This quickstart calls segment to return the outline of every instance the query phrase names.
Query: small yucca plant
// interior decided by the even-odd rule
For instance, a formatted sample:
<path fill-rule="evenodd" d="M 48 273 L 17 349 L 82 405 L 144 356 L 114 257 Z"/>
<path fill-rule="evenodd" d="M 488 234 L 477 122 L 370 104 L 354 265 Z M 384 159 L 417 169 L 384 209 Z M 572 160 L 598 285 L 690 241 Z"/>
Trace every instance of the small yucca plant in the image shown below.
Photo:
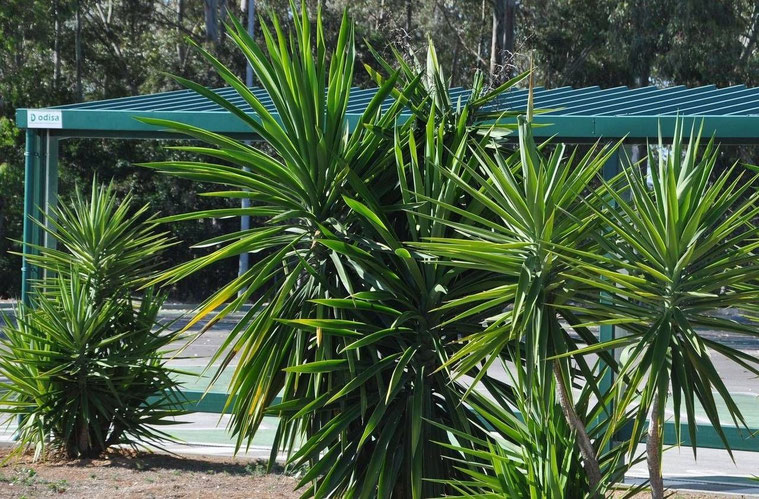
<path fill-rule="evenodd" d="M 78 192 L 71 203 L 56 210 L 54 226 L 61 250 L 39 248 L 39 255 L 27 255 L 31 262 L 44 268 L 50 276 L 37 283 L 32 306 L 18 306 L 15 320 L 7 318 L 0 350 L 0 375 L 10 381 L 0 384 L 0 414 L 19 418 L 17 453 L 32 446 L 38 459 L 49 445 L 71 457 L 95 457 L 112 445 L 154 442 L 169 437 L 153 426 L 169 423 L 168 418 L 179 414 L 177 385 L 161 354 L 176 337 L 157 326 L 157 316 L 164 298 L 148 289 L 140 299 L 135 297 L 136 290 L 151 274 L 161 250 L 169 244 L 165 235 L 156 233 L 151 220 L 144 221 L 145 206 L 133 213 L 130 196 L 120 203 L 112 188 L 93 185 L 92 197 L 88 201 Z"/>
<path fill-rule="evenodd" d="M 566 354 L 577 349 L 576 333 L 587 345 L 598 342 L 587 327 L 588 323 L 608 318 L 604 310 L 596 314 L 600 288 L 589 285 L 575 272 L 575 263 L 568 263 L 558 256 L 595 253 L 598 221 L 590 205 L 596 199 L 589 196 L 589 189 L 613 151 L 613 147 L 591 148 L 582 156 L 558 143 L 554 149 L 535 143 L 529 118 L 519 118 L 519 150 L 510 154 L 489 150 L 480 145 L 471 147 L 472 161 L 459 171 L 443 167 L 441 171 L 448 181 L 458 186 L 472 198 L 455 208 L 462 218 L 457 224 L 438 216 L 436 221 L 455 228 L 458 234 L 453 237 L 430 237 L 426 241 L 409 243 L 414 247 L 456 268 L 478 268 L 501 276 L 502 284 L 451 300 L 444 306 L 462 310 L 455 320 L 464 320 L 474 314 L 489 312 L 488 326 L 466 337 L 466 344 L 448 360 L 458 377 L 476 371 L 483 374 L 514 342 L 521 342 L 527 379 L 543 387 L 544 409 L 554 395 L 547 387 L 553 386 L 567 422 L 574 432 L 574 438 L 586 470 L 591 490 L 603 488 L 603 476 L 599 461 L 600 440 L 593 440 L 587 431 L 592 419 L 588 414 L 578 414 L 572 388 L 576 380 L 596 385 L 591 367 L 581 355 L 568 360 Z M 604 352 L 604 360 L 614 366 L 614 359 Z"/>
<path fill-rule="evenodd" d="M 463 479 L 451 478 L 441 481 L 457 493 L 446 496 L 459 498 L 510 497 L 570 499 L 591 497 L 598 494 L 606 498 L 612 493 L 616 484 L 623 481 L 625 472 L 643 458 L 639 456 L 629 461 L 625 461 L 626 443 L 615 443 L 600 451 L 598 459 L 601 472 L 600 488 L 595 492 L 576 444 L 576 432 L 567 422 L 556 394 L 556 379 L 546 378 L 548 385 L 544 388 L 536 378 L 528 379 L 520 344 L 504 352 L 502 368 L 511 377 L 510 384 L 521 389 L 514 390 L 513 403 L 499 404 L 485 397 L 469 397 L 468 403 L 481 420 L 483 429 L 488 430 L 488 438 L 483 439 L 446 428 L 455 438 L 455 443 L 440 442 L 441 446 L 461 452 L 470 465 L 457 467 L 467 477 Z M 576 412 L 597 417 L 604 415 L 604 407 L 594 396 L 592 382 L 578 388 Z M 600 424 L 590 425 L 588 432 L 591 438 L 600 440 L 608 430 L 607 425 L 599 420 Z M 615 422 L 611 432 L 617 432 L 630 422 L 634 411 L 630 410 Z M 640 490 L 639 486 L 628 489 L 623 497 L 632 497 Z M 596 381 L 606 374 L 603 370 L 597 372 Z M 473 470 L 471 463 L 479 463 L 480 469 Z"/>

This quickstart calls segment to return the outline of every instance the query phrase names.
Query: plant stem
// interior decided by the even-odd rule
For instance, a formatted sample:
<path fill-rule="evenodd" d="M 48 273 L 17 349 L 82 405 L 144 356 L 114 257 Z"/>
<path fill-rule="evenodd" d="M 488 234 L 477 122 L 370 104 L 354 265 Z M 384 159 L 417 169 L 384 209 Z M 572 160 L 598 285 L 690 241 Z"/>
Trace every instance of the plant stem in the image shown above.
<path fill-rule="evenodd" d="M 652 493 L 652 499 L 663 499 L 664 495 L 663 479 L 661 471 L 661 422 L 659 416 L 660 410 L 660 397 L 658 391 L 655 394 L 650 416 L 646 446 L 649 477 Z"/>
<path fill-rule="evenodd" d="M 553 371 L 556 379 L 560 405 L 568 424 L 575 430 L 578 447 L 583 457 L 584 466 L 592 492 L 591 497 L 601 498 L 599 487 L 601 480 L 601 473 L 600 468 L 595 451 L 589 438 L 585 424 L 581 421 L 576 412 L 574 406 L 564 383 L 560 367 L 558 362 L 553 362 Z"/>

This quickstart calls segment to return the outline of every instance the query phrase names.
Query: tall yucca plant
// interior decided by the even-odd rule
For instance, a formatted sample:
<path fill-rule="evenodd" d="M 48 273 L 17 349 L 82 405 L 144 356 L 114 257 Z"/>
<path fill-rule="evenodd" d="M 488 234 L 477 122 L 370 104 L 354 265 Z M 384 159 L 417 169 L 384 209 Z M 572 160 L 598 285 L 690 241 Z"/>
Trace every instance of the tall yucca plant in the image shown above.
<path fill-rule="evenodd" d="M 455 171 L 442 169 L 444 176 L 471 196 L 472 206 L 456 207 L 463 221 L 453 227 L 465 238 L 433 238 L 427 242 L 412 244 L 422 251 L 448 259 L 451 265 L 480 268 L 503 276 L 507 282 L 499 287 L 450 301 L 445 307 L 468 307 L 458 318 L 489 310 L 493 316 L 487 328 L 466 338 L 466 345 L 449 360 L 460 376 L 479 368 L 481 374 L 515 341 L 524 343 L 524 359 L 512 359 L 526 364 L 526 379 L 537 379 L 544 390 L 558 389 L 558 399 L 568 423 L 575 433 L 593 494 L 599 492 L 602 475 L 598 460 L 598 440 L 594 446 L 586 430 L 591 421 L 576 411 L 571 388 L 576 371 L 563 355 L 578 348 L 569 332 L 574 331 L 588 344 L 598 343 L 584 323 L 599 317 L 578 318 L 578 310 L 594 311 L 600 288 L 587 285 L 571 264 L 557 257 L 558 248 L 570 248 L 573 256 L 596 248 L 597 217 L 587 204 L 594 201 L 587 190 L 615 149 L 591 147 L 584 156 L 566 155 L 566 147 L 560 144 L 551 149 L 534 143 L 529 119 L 522 117 L 519 124 L 519 150 L 511 155 L 494 153 L 479 146 L 472 149 L 478 163 L 464 168 L 468 179 Z M 581 356 L 575 360 L 584 382 L 595 384 L 595 378 L 590 367 Z M 545 392 L 543 405 L 548 404 L 553 394 Z M 609 394 L 597 393 L 598 399 L 604 401 Z M 614 360 L 607 354 L 604 359 L 612 365 Z M 547 380 L 555 377 L 555 385 Z"/>
<path fill-rule="evenodd" d="M 229 138 L 177 122 L 144 118 L 144 122 L 169 128 L 205 142 L 208 146 L 186 146 L 177 148 L 213 158 L 208 162 L 163 162 L 144 165 L 177 176 L 220 185 L 227 189 L 207 194 L 235 199 L 246 197 L 253 201 L 253 207 L 195 212 L 162 219 L 167 222 L 222 216 L 253 215 L 267 219 L 263 226 L 218 237 L 201 245 L 221 245 L 220 249 L 166 272 L 161 280 L 173 283 L 204 267 L 243 253 L 257 253 L 261 257 L 248 271 L 217 291 L 203 304 L 189 325 L 195 324 L 221 305 L 225 307 L 206 325 L 206 329 L 254 296 L 258 296 L 249 312 L 234 329 L 213 361 L 222 360 L 218 372 L 237 361 L 229 392 L 239 394 L 233 407 L 232 427 L 238 438 L 238 447 L 253 436 L 268 407 L 281 390 L 286 398 L 292 398 L 296 390 L 305 388 L 282 369 L 332 355 L 335 348 L 321 329 L 314 335 L 304 334 L 300 326 L 275 320 L 281 317 L 292 319 L 318 317 L 325 320 L 333 319 L 312 299 L 344 294 L 336 277 L 341 270 L 318 241 L 338 233 L 349 210 L 340 197 L 347 185 L 362 186 L 361 178 L 370 178 L 389 166 L 394 158 L 382 131 L 392 137 L 391 130 L 402 107 L 400 101 L 383 112 L 380 106 L 395 84 L 394 78 L 379 90 L 351 134 L 345 117 L 353 78 L 354 38 L 352 24 L 344 17 L 333 56 L 328 64 L 320 13 L 316 21 L 316 45 L 305 7 L 292 22 L 294 32 L 288 38 L 275 15 L 261 25 L 266 47 L 260 48 L 235 19 L 227 32 L 247 58 L 276 109 L 275 117 L 241 81 L 204 48 L 196 47 L 221 76 L 257 114 L 255 119 L 228 101 L 198 84 L 176 77 L 179 82 L 222 106 L 249 126 L 274 150 L 274 155 Z M 313 420 L 297 419 L 297 424 L 285 424 L 275 444 L 292 443 L 297 434 L 326 423 L 329 418 L 319 415 Z M 310 390 L 320 394 L 322 384 L 344 385 L 350 380 L 325 375 Z M 371 123 L 379 132 L 368 131 L 366 123 Z"/>
<path fill-rule="evenodd" d="M 311 25 L 304 8 L 289 41 L 276 18 L 263 25 L 266 53 L 255 44 L 236 21 L 229 32 L 252 65 L 278 112 L 275 118 L 235 76 L 205 51 L 205 56 L 261 118 L 253 120 L 228 101 L 192 82 L 178 80 L 238 116 L 278 153 L 274 156 L 227 138 L 175 122 L 144 120 L 207 141 L 212 147 L 181 147 L 226 162 L 165 162 L 146 165 L 167 173 L 235 188 L 211 194 L 233 198 L 248 197 L 255 203 L 250 210 L 233 209 L 192 213 L 163 219 L 173 221 L 223 215 L 255 214 L 265 219 L 264 226 L 205 242 L 224 245 L 221 249 L 167 272 L 161 280 L 174 282 L 205 266 L 243 252 L 257 252 L 261 259 L 246 273 L 216 292 L 200 309 L 191 325 L 230 299 L 209 326 L 258 292 L 260 296 L 218 352 L 219 372 L 238 359 L 229 391 L 237 397 L 230 410 L 239 448 L 252 437 L 265 413 L 281 416 L 272 451 L 288 450 L 292 464 L 311 464 L 301 483 L 312 485 L 304 494 L 318 496 L 339 495 L 423 497 L 442 489 L 422 479 L 443 476 L 453 469 L 440 456 L 444 451 L 424 446 L 430 435 L 445 436 L 425 423 L 426 417 L 469 432 L 472 415 L 460 405 L 461 385 L 436 372 L 452 353 L 450 338 L 473 331 L 477 318 L 455 329 L 435 330 L 446 314 L 433 311 L 447 292 L 455 296 L 480 288 L 488 279 L 460 270 L 423 268 L 399 241 L 445 233 L 447 226 L 404 212 L 433 196 L 451 202 L 462 195 L 455 184 L 447 183 L 434 164 L 456 160 L 450 149 L 466 151 L 479 109 L 516 81 L 485 93 L 481 77 L 468 104 L 452 103 L 432 50 L 426 75 L 400 62 L 401 70 L 382 75 L 371 70 L 381 87 L 351 131 L 345 117 L 353 73 L 353 29 L 346 15 L 328 68 L 320 15 L 316 21 L 316 47 L 312 47 Z M 488 385 L 495 393 L 507 390 L 494 380 Z"/>
<path fill-rule="evenodd" d="M 340 276 L 345 289 L 355 291 L 345 297 L 317 301 L 344 319 L 336 326 L 356 330 L 356 338 L 344 348 L 371 362 L 362 376 L 324 401 L 314 400 L 311 409 L 337 409 L 340 405 L 357 408 L 345 421 L 358 432 L 339 450 L 329 451 L 330 462 L 322 459 L 318 467 L 326 472 L 325 484 L 349 463 L 369 462 L 366 473 L 356 472 L 340 493 L 355 493 L 362 497 L 432 497 L 447 493 L 443 480 L 462 475 L 454 464 L 464 456 L 454 449 L 424 443 L 448 439 L 444 425 L 482 439 L 486 437 L 473 414 L 460 403 L 468 388 L 460 382 L 452 382 L 444 365 L 458 349 L 457 337 L 479 330 L 483 316 L 472 315 L 466 320 L 453 321 L 458 311 L 441 308 L 444 300 L 464 296 L 500 284 L 500 277 L 481 270 L 424 264 L 404 247 L 403 242 L 452 235 L 455 231 L 440 219 L 455 221 L 461 217 L 449 208 L 467 194 L 456 183 L 448 182 L 438 166 L 442 164 L 464 176 L 461 156 L 482 138 L 471 134 L 477 127 L 476 113 L 489 96 L 476 87 L 467 103 L 451 104 L 448 87 L 438 65 L 434 49 L 429 46 L 425 80 L 410 97 L 414 120 L 396 128 L 394 135 L 395 168 L 388 170 L 386 178 L 395 187 L 379 196 L 370 188 L 356 193 L 357 198 L 343 197 L 355 216 L 346 219 L 345 242 L 324 239 L 319 242 L 333 252 L 346 270 Z M 301 460 L 317 461 L 330 440 L 327 426 L 308 440 L 295 455 Z M 511 389 L 505 384 L 483 374 L 483 387 L 498 400 L 509 399 Z M 326 364 L 317 362 L 290 369 L 307 373 Z M 350 373 L 350 363 L 331 361 L 328 367 Z M 332 329 L 322 320 L 300 320 L 300 324 Z M 411 83 L 418 78 L 410 69 L 406 74 Z"/>
<path fill-rule="evenodd" d="M 694 454 L 697 443 L 695 406 L 698 401 L 726 448 L 730 447 L 723 430 L 715 394 L 721 398 L 735 426 L 746 424 L 741 412 L 715 368 L 711 355 L 716 352 L 759 376 L 756 358 L 702 336 L 697 329 L 706 328 L 755 336 L 759 335 L 757 327 L 713 315 L 716 309 L 754 310 L 759 293 L 759 268 L 756 264 L 758 230 L 754 221 L 759 211 L 758 176 L 736 166 L 714 175 L 719 152 L 712 139 L 703 147 L 695 126 L 686 145 L 683 135 L 683 123 L 678 121 L 669 154 L 664 154 L 665 146 L 660 138 L 660 154 L 658 159 L 649 151 L 650 184 L 641 169 L 632 165 L 625 170 L 630 195 L 624 197 L 610 189 L 614 204 L 598 214 L 611 231 L 602 241 L 608 257 L 582 265 L 590 275 L 595 275 L 596 285 L 607 288 L 614 312 L 635 321 L 625 327 L 629 337 L 619 340 L 629 344 L 627 360 L 621 368 L 618 386 L 625 394 L 619 405 L 624 409 L 637 401 L 638 413 L 630 442 L 630 450 L 642 436 L 647 415 L 649 419 L 647 445 L 650 479 L 654 497 L 664 497 L 661 469 L 662 431 L 667 401 L 672 400 L 676 432 L 679 440 L 681 419 L 684 410 Z"/>

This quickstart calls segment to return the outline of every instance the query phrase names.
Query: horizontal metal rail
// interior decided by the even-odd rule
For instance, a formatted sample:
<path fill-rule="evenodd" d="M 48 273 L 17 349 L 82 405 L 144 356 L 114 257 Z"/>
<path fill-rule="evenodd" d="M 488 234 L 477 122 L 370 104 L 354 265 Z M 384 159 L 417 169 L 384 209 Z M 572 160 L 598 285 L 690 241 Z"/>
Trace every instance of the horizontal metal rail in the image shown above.
<path fill-rule="evenodd" d="M 234 395 L 227 406 L 228 394 L 215 392 L 204 393 L 200 391 L 181 391 L 182 397 L 187 400 L 181 403 L 183 409 L 193 412 L 199 412 L 219 414 L 228 413 L 236 398 Z M 759 452 L 759 428 L 744 429 L 731 426 L 722 426 L 731 450 L 736 451 L 742 451 Z M 700 424 L 696 426 L 697 448 L 724 449 L 724 445 L 718 434 L 710 424 Z M 678 445 L 676 437 L 675 426 L 674 422 L 666 422 L 663 429 L 663 439 L 664 445 Z M 679 445 L 689 447 L 691 443 L 687 425 L 681 424 L 681 440 Z M 630 427 L 622 429 L 619 435 L 621 439 L 629 438 L 631 431 Z M 282 401 L 278 396 L 271 404 L 278 404 Z"/>

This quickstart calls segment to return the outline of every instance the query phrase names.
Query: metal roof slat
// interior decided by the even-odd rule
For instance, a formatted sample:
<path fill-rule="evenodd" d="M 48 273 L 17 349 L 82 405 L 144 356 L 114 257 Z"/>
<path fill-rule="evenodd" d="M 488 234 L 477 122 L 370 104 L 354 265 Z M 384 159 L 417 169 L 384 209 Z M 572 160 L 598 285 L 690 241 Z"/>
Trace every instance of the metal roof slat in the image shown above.
<path fill-rule="evenodd" d="M 172 96 L 152 100 L 147 102 L 143 101 L 138 102 L 136 101 L 120 103 L 119 105 L 107 108 L 115 110 L 130 110 L 153 111 L 169 110 L 175 107 L 179 104 L 186 105 L 190 103 L 199 103 L 207 100 L 205 97 L 190 89 L 187 89 L 187 94 Z M 211 89 L 214 91 L 221 89 Z M 222 87 L 224 90 L 228 87 Z"/>
<path fill-rule="evenodd" d="M 753 106 L 751 107 L 735 111 L 724 113 L 724 116 L 729 117 L 741 117 L 739 116 L 754 117 L 759 116 L 759 106 Z"/>
<path fill-rule="evenodd" d="M 497 108 L 500 106 L 506 106 L 506 109 L 510 109 L 526 107 L 529 96 L 529 89 L 518 89 L 507 93 L 501 98 L 495 99 L 497 100 L 485 107 L 488 109 Z M 535 90 L 533 92 L 533 98 L 536 103 L 540 99 L 555 98 L 577 91 L 569 86 L 559 87 L 560 88 Z"/>
<path fill-rule="evenodd" d="M 641 95 L 647 95 L 659 91 L 658 87 L 652 86 L 647 87 L 629 88 L 625 91 L 612 95 L 611 98 L 603 99 L 594 98 L 588 102 L 584 102 L 580 105 L 571 106 L 569 109 L 562 112 L 562 116 L 568 116 L 581 115 L 587 110 L 599 109 L 599 105 L 605 104 L 607 107 L 616 105 L 621 101 L 628 101 Z"/>
<path fill-rule="evenodd" d="M 374 97 L 379 89 L 373 88 L 375 89 L 360 89 L 355 93 L 351 91 L 346 112 L 350 114 L 354 114 L 363 112 L 363 108 L 359 111 L 356 110 L 356 106 L 358 106 L 362 103 L 369 103 Z"/>
<path fill-rule="evenodd" d="M 195 93 L 195 98 L 188 100 L 176 102 L 172 101 L 161 103 L 162 105 L 149 109 L 155 111 L 187 111 L 202 110 L 207 108 L 207 104 L 212 103 L 214 106 L 221 107 L 201 94 Z M 239 95 L 237 91 L 229 86 L 217 89 L 213 89 L 213 92 L 226 99 Z"/>
<path fill-rule="evenodd" d="M 570 87 L 562 87 L 555 89 L 548 89 L 541 92 L 534 92 L 533 98 L 537 108 L 539 100 L 542 108 L 546 103 L 551 103 L 554 99 L 558 99 L 581 93 L 585 95 L 599 91 L 599 87 L 594 87 L 585 87 L 581 89 L 574 89 Z M 488 111 L 496 107 L 496 111 L 499 105 L 506 105 L 510 109 L 520 109 L 526 107 L 528 98 L 529 90 L 519 89 L 519 96 L 510 95 L 504 101 L 499 100 L 485 107 Z"/>
<path fill-rule="evenodd" d="M 682 85 L 664 88 L 652 87 L 656 89 L 643 95 L 639 94 L 635 95 L 632 100 L 628 100 L 622 103 L 616 103 L 613 105 L 606 105 L 599 108 L 594 112 L 589 114 L 597 116 L 613 116 L 620 115 L 625 116 L 633 109 L 637 109 L 648 105 L 652 102 L 657 102 L 664 98 L 670 97 L 673 95 L 679 95 L 690 90 Z M 620 111 L 624 111 L 620 114 L 612 114 L 615 113 L 620 113 Z M 650 87 L 641 87 L 645 89 Z"/>
<path fill-rule="evenodd" d="M 529 92 L 529 90 L 525 88 L 512 88 L 502 93 L 494 100 L 494 104 L 503 103 L 507 103 L 512 100 L 517 99 L 526 99 Z M 542 95 L 553 92 L 565 92 L 572 89 L 568 86 L 553 88 L 547 88 L 540 86 L 537 87 L 534 87 L 533 91 L 534 95 Z M 487 106 L 493 105 L 492 103 Z"/>
<path fill-rule="evenodd" d="M 208 99 L 190 89 L 185 89 L 181 95 L 174 95 L 166 97 L 161 94 L 152 94 L 150 99 L 144 99 L 128 98 L 121 102 L 106 108 L 97 108 L 107 110 L 129 110 L 152 111 L 163 110 L 170 107 L 169 105 L 178 102 L 200 102 Z M 83 109 L 78 107 L 73 109 Z"/>
<path fill-rule="evenodd" d="M 628 113 L 629 116 L 642 115 L 670 115 L 680 113 L 682 115 L 684 110 L 691 109 L 697 109 L 716 100 L 723 99 L 727 96 L 743 91 L 740 86 L 736 86 L 724 88 L 710 88 L 705 86 L 691 89 L 687 93 L 674 98 L 665 100 L 660 102 L 655 105 L 650 105 L 634 112 Z"/>
<path fill-rule="evenodd" d="M 191 110 L 208 102 L 208 99 L 198 94 L 189 99 L 173 102 L 162 102 L 157 104 L 133 105 L 126 104 L 122 106 L 112 109 L 115 110 L 153 111 L 156 112 L 163 111 L 186 110 Z"/>
<path fill-rule="evenodd" d="M 144 107 L 146 106 L 132 107 L 123 106 L 123 109 L 145 110 L 152 111 L 168 111 L 195 110 L 222 109 L 215 104 L 210 107 L 206 104 L 213 102 L 202 95 L 191 90 L 192 94 L 189 98 L 177 99 L 169 99 L 162 102 L 158 106 Z M 240 94 L 232 87 L 222 87 L 211 90 L 227 99 Z M 250 87 L 253 94 L 260 98 L 264 96 L 268 99 L 268 93 L 263 89 L 259 87 Z"/>
<path fill-rule="evenodd" d="M 729 105 L 717 107 L 718 108 L 709 108 L 705 109 L 703 113 L 696 114 L 696 116 L 711 116 L 715 115 L 722 116 L 726 114 L 725 112 L 729 111 L 727 114 L 734 112 L 729 110 L 735 109 L 739 111 L 745 108 L 746 105 L 751 105 L 755 104 L 759 102 L 759 94 L 755 94 L 755 96 L 749 100 Z"/>
<path fill-rule="evenodd" d="M 200 95 L 201 100 L 196 103 L 179 106 L 174 106 L 161 109 L 163 111 L 195 111 L 199 112 L 212 111 L 225 111 L 222 107 L 214 102 Z M 244 111 L 253 113 L 252 109 L 245 99 L 234 89 L 228 88 L 223 88 L 224 92 L 218 90 L 217 93 Z M 271 112 L 275 110 L 273 102 L 269 96 L 263 89 L 258 89 L 261 90 L 253 93 L 265 108 Z"/>
<path fill-rule="evenodd" d="M 625 86 L 620 86 L 607 89 L 601 89 L 597 91 L 585 94 L 572 94 L 565 96 L 558 100 L 549 104 L 554 107 L 562 107 L 562 109 L 551 114 L 565 114 L 578 107 L 583 106 L 593 106 L 600 102 L 605 102 L 631 92 L 629 88 Z M 536 100 L 536 106 L 547 107 L 545 102 Z"/>
<path fill-rule="evenodd" d="M 686 106 L 661 114 L 666 115 L 680 114 L 683 115 L 710 115 L 715 111 L 727 107 L 740 107 L 744 105 L 749 105 L 756 101 L 759 97 L 759 93 L 756 89 L 747 88 L 728 92 L 724 92 L 712 98 L 693 102 L 688 102 Z M 739 87 L 738 86 L 725 88 L 720 90 L 726 90 Z"/>
<path fill-rule="evenodd" d="M 77 103 L 49 107 L 43 109 L 65 109 L 69 110 L 74 109 L 95 109 L 108 108 L 107 104 L 120 103 L 124 101 L 141 101 L 155 99 L 160 99 L 167 95 L 172 96 L 179 94 L 194 94 L 193 90 L 185 89 L 179 89 L 179 90 L 133 96 L 129 96 L 92 101 L 88 101 Z"/>

